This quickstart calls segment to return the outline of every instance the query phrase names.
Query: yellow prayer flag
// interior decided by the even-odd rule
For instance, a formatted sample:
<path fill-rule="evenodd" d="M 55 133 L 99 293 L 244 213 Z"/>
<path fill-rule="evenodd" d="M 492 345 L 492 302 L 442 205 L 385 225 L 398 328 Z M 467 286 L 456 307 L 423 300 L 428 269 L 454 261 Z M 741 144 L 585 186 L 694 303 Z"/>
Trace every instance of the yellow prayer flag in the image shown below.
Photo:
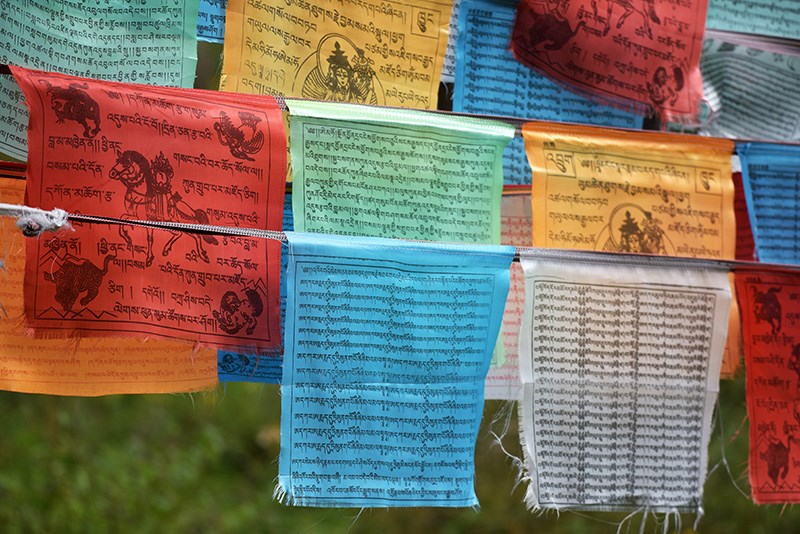
<path fill-rule="evenodd" d="M 354 0 L 292 1 L 280 6 L 261 0 L 230 0 L 227 10 L 224 61 L 221 85 L 223 90 L 247 93 L 302 97 L 311 99 L 427 109 L 436 109 L 439 84 L 448 38 L 452 0 L 425 0 L 385 1 Z"/>

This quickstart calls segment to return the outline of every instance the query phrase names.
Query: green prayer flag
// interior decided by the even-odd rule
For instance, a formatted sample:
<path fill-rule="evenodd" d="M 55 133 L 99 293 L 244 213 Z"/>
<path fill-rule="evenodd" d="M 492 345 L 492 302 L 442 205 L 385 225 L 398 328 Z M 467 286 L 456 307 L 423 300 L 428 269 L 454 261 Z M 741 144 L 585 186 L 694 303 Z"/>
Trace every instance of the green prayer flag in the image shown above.
<path fill-rule="evenodd" d="M 514 134 L 514 127 L 501 122 L 412 110 L 376 108 L 349 104 L 311 102 L 287 99 L 291 117 L 291 136 L 290 151 L 294 176 L 293 203 L 296 231 L 307 232 L 487 244 L 500 242 L 500 204 L 503 181 L 502 157 L 505 146 Z"/>

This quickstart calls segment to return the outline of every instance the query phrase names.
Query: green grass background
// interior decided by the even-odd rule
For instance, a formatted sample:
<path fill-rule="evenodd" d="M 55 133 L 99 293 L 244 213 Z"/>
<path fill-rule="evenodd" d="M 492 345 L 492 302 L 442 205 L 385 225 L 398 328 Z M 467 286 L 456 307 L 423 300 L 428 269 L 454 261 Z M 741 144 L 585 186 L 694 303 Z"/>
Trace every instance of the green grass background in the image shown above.
<path fill-rule="evenodd" d="M 524 487 L 515 485 L 516 469 L 498 446 L 494 446 L 487 425 L 508 406 L 498 401 L 487 401 L 476 450 L 476 489 L 481 505 L 480 510 L 429 508 L 356 510 L 287 507 L 272 500 L 280 446 L 280 389 L 274 385 L 232 384 L 212 392 L 189 395 L 142 395 L 77 398 L 0 393 L 0 532 L 245 532 L 312 533 L 343 532 L 362 533 L 449 533 L 614 532 L 625 514 L 615 513 L 533 515 L 523 505 Z M 713 471 L 705 487 L 705 515 L 698 524 L 700 532 L 717 533 L 744 532 L 752 533 L 795 532 L 800 530 L 800 515 L 796 509 L 755 505 L 737 491 L 724 466 Z M 747 491 L 747 426 L 744 420 L 744 381 L 723 381 L 720 401 L 724 439 L 717 424 L 710 445 L 710 468 L 718 462 L 722 444 L 737 484 Z M 504 445 L 514 456 L 520 456 L 515 409 Z M 639 532 L 641 514 L 624 524 L 623 531 Z M 662 532 L 651 515 L 644 532 Z M 683 531 L 691 531 L 694 515 L 683 515 Z M 503 426 L 498 422 L 492 427 L 498 432 Z"/>

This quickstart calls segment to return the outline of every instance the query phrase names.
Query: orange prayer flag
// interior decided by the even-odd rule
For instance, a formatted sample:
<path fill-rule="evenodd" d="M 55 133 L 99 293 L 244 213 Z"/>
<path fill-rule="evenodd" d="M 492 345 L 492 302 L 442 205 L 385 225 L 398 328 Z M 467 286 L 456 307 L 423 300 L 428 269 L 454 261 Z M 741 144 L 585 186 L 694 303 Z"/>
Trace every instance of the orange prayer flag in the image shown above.
<path fill-rule="evenodd" d="M 118 218 L 281 230 L 286 164 L 285 136 L 280 109 L 272 97 L 244 97 L 228 94 L 108 82 L 12 68 L 30 110 L 28 182 L 28 204 L 46 209 L 61 208 L 71 213 Z M 260 351 L 280 350 L 279 289 L 280 242 L 258 238 L 213 236 L 124 225 L 75 223 L 75 234 L 42 237 L 27 243 L 26 318 L 39 336 L 145 334 L 152 334 L 229 347 L 245 347 Z"/>

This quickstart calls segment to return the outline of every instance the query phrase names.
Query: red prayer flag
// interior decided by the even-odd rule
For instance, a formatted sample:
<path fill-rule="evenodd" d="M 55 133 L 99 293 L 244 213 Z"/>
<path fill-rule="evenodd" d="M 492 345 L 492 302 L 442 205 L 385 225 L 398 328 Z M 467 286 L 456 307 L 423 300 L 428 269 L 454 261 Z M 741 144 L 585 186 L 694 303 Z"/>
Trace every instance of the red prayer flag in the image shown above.
<path fill-rule="evenodd" d="M 746 366 L 746 389 L 748 416 L 750 421 L 750 447 L 749 472 L 753 498 L 756 503 L 785 503 L 800 502 L 800 380 L 800 274 L 766 275 L 736 274 L 737 291 L 742 313 Z"/>
<path fill-rule="evenodd" d="M 286 168 L 286 141 L 281 112 L 273 97 L 243 97 L 234 94 L 98 81 L 11 67 L 30 109 L 27 204 L 46 209 L 61 208 L 71 213 L 135 220 L 163 221 L 281 230 Z M 75 224 L 75 233 L 46 236 L 27 242 L 26 319 L 37 335 L 118 335 L 122 332 L 150 334 L 193 340 L 216 346 L 245 347 L 266 351 L 280 348 L 279 309 L 280 242 L 258 238 L 217 236 L 112 224 Z"/>
<path fill-rule="evenodd" d="M 688 123 L 695 122 L 702 93 L 702 80 L 699 64 L 707 7 L 707 0 L 598 0 L 575 2 L 563 0 L 522 0 L 519 5 L 511 42 L 511 50 L 519 61 L 572 88 L 609 104 L 642 113 L 653 108 L 667 121 Z"/>
<path fill-rule="evenodd" d="M 736 259 L 744 261 L 755 261 L 755 245 L 743 185 L 741 172 L 734 172 L 732 175 L 735 190 L 734 199 L 734 208 L 736 216 Z"/>

